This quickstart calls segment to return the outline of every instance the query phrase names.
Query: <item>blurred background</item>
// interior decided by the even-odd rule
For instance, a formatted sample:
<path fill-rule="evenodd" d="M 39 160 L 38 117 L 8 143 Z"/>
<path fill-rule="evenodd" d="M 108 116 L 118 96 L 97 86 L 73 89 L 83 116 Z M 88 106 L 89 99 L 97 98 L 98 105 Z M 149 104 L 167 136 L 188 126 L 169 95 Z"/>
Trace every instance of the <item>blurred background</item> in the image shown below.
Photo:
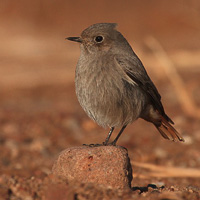
<path fill-rule="evenodd" d="M 198 62 L 200 39 L 200 6 L 198 0 L 191 0 L 159 1 L 155 0 L 151 1 L 124 1 L 126 2 L 117 1 L 113 2 L 104 0 L 95 2 L 91 1 L 82 2 L 77 0 L 73 1 L 66 0 L 50 1 L 43 0 L 27 1 L 20 0 L 18 1 L 1 1 L 0 6 L 0 20 L 1 26 L 0 30 L 1 42 L 0 50 L 1 56 L 1 86 L 20 88 L 56 83 L 65 83 L 73 81 L 73 74 L 76 62 L 79 55 L 79 48 L 74 44 L 65 41 L 65 37 L 79 35 L 83 29 L 94 23 L 105 22 L 113 22 L 118 23 L 118 28 L 124 35 L 132 45 L 133 49 L 137 52 L 147 68 L 156 64 L 156 59 L 153 63 L 148 60 L 149 55 L 143 56 L 146 45 L 144 41 L 147 37 L 152 36 L 156 38 L 164 47 L 169 53 L 178 67 L 190 69 L 199 66 Z"/>
<path fill-rule="evenodd" d="M 127 39 L 143 63 L 162 96 L 162 101 L 169 116 L 175 121 L 177 130 L 185 137 L 186 143 L 174 143 L 163 139 L 152 125 L 142 120 L 136 122 L 128 127 L 120 139 L 118 144 L 128 148 L 132 162 L 150 163 L 171 166 L 194 168 L 200 167 L 200 153 L 199 149 L 200 135 L 200 78 L 200 0 L 173 0 L 165 1 L 153 0 L 101 1 L 60 0 L 54 1 L 41 0 L 29 1 L 22 0 L 14 1 L 0 1 L 0 3 L 0 135 L 0 169 L 3 174 L 25 176 L 35 175 L 41 178 L 50 173 L 53 162 L 59 152 L 70 146 L 80 145 L 84 143 L 100 143 L 104 141 L 108 131 L 99 127 L 88 118 L 80 106 L 75 95 L 74 81 L 75 67 L 80 54 L 79 45 L 64 39 L 70 36 L 79 36 L 82 30 L 95 23 L 104 22 L 111 22 L 118 23 L 118 29 Z M 135 169 L 135 176 L 139 177 L 144 172 L 142 167 Z M 161 175 L 152 175 L 157 180 Z M 146 173 L 147 183 L 150 174 Z M 188 184 L 186 176 L 184 184 Z"/>

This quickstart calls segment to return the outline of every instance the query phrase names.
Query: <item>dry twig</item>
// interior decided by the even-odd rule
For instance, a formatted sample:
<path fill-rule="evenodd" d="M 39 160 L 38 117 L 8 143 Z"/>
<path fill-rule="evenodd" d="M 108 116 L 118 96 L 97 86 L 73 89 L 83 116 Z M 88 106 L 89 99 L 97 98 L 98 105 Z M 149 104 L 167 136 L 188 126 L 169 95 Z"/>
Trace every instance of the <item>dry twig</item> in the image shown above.
<path fill-rule="evenodd" d="M 187 168 L 170 167 L 166 166 L 159 166 L 152 164 L 146 163 L 132 162 L 131 161 L 132 165 L 149 170 L 148 174 L 146 174 L 146 178 L 147 176 L 154 177 L 185 177 L 196 178 L 200 178 L 200 171 L 199 169 Z M 143 173 L 143 176 L 140 178 L 144 178 L 145 177 Z"/>
<path fill-rule="evenodd" d="M 185 113 L 189 116 L 195 118 L 200 118 L 200 109 L 198 108 L 197 107 L 192 97 L 187 90 L 184 82 L 179 74 L 176 69 L 175 65 L 171 59 L 169 57 L 166 52 L 161 45 L 155 38 L 151 37 L 149 37 L 148 39 L 147 37 L 146 43 L 151 50 L 152 50 L 154 54 L 157 58 L 161 64 L 165 72 L 172 84 L 176 93 L 180 103 Z"/>

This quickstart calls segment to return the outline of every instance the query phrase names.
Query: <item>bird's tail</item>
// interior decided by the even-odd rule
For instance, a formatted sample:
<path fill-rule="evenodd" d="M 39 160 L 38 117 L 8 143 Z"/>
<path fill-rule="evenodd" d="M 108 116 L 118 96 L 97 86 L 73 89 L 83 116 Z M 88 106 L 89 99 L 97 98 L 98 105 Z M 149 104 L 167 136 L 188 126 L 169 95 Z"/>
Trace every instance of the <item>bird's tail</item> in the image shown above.
<path fill-rule="evenodd" d="M 161 124 L 159 125 L 154 124 L 162 136 L 166 139 L 168 139 L 174 141 L 183 141 L 184 143 L 184 138 L 180 135 L 170 123 L 171 122 L 168 122 L 162 115 L 161 117 Z"/>

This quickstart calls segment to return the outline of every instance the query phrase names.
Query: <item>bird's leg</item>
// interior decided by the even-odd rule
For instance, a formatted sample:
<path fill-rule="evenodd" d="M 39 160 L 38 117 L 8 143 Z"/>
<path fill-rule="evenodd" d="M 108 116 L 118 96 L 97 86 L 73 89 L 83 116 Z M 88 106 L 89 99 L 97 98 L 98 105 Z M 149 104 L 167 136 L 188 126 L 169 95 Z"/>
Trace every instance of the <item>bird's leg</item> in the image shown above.
<path fill-rule="evenodd" d="M 103 145 L 107 146 L 105 145 L 107 145 L 112 134 L 114 130 L 114 127 L 111 127 L 111 128 L 105 141 L 104 143 L 103 141 Z"/>
<path fill-rule="evenodd" d="M 114 140 L 114 141 L 110 143 L 111 145 L 115 146 L 117 141 L 123 132 L 127 125 L 126 125 L 124 126 L 123 126 L 117 136 Z"/>

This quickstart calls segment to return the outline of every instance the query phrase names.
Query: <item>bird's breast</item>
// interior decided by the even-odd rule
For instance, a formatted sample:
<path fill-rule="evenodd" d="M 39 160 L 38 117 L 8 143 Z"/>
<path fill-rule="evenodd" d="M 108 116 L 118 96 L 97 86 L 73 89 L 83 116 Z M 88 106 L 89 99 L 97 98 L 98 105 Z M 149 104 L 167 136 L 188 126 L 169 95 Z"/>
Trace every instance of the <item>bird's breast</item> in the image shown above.
<path fill-rule="evenodd" d="M 116 96 L 118 99 L 122 92 L 123 88 L 122 81 L 120 77 L 117 72 L 113 73 L 113 70 L 109 68 L 109 67 L 102 63 L 97 61 L 93 61 L 95 62 L 91 62 L 85 63 L 85 66 L 82 65 L 77 67 L 76 74 L 75 83 L 76 81 L 76 92 L 79 99 L 80 103 L 85 103 L 86 101 L 88 105 L 92 104 L 92 106 L 97 106 L 101 104 L 108 103 L 108 101 L 113 101 L 111 97 Z"/>
<path fill-rule="evenodd" d="M 131 112 L 135 110 L 134 106 L 134 92 L 129 91 L 129 89 L 125 87 L 124 81 L 122 75 L 118 70 L 114 64 L 114 60 L 109 60 L 109 62 L 104 62 L 96 60 L 92 62 L 79 62 L 77 66 L 75 82 L 76 86 L 76 92 L 79 102 L 87 114 L 101 126 L 120 126 L 129 123 L 138 117 L 138 112 Z M 133 85 L 132 90 L 137 92 L 137 90 L 134 90 Z"/>

